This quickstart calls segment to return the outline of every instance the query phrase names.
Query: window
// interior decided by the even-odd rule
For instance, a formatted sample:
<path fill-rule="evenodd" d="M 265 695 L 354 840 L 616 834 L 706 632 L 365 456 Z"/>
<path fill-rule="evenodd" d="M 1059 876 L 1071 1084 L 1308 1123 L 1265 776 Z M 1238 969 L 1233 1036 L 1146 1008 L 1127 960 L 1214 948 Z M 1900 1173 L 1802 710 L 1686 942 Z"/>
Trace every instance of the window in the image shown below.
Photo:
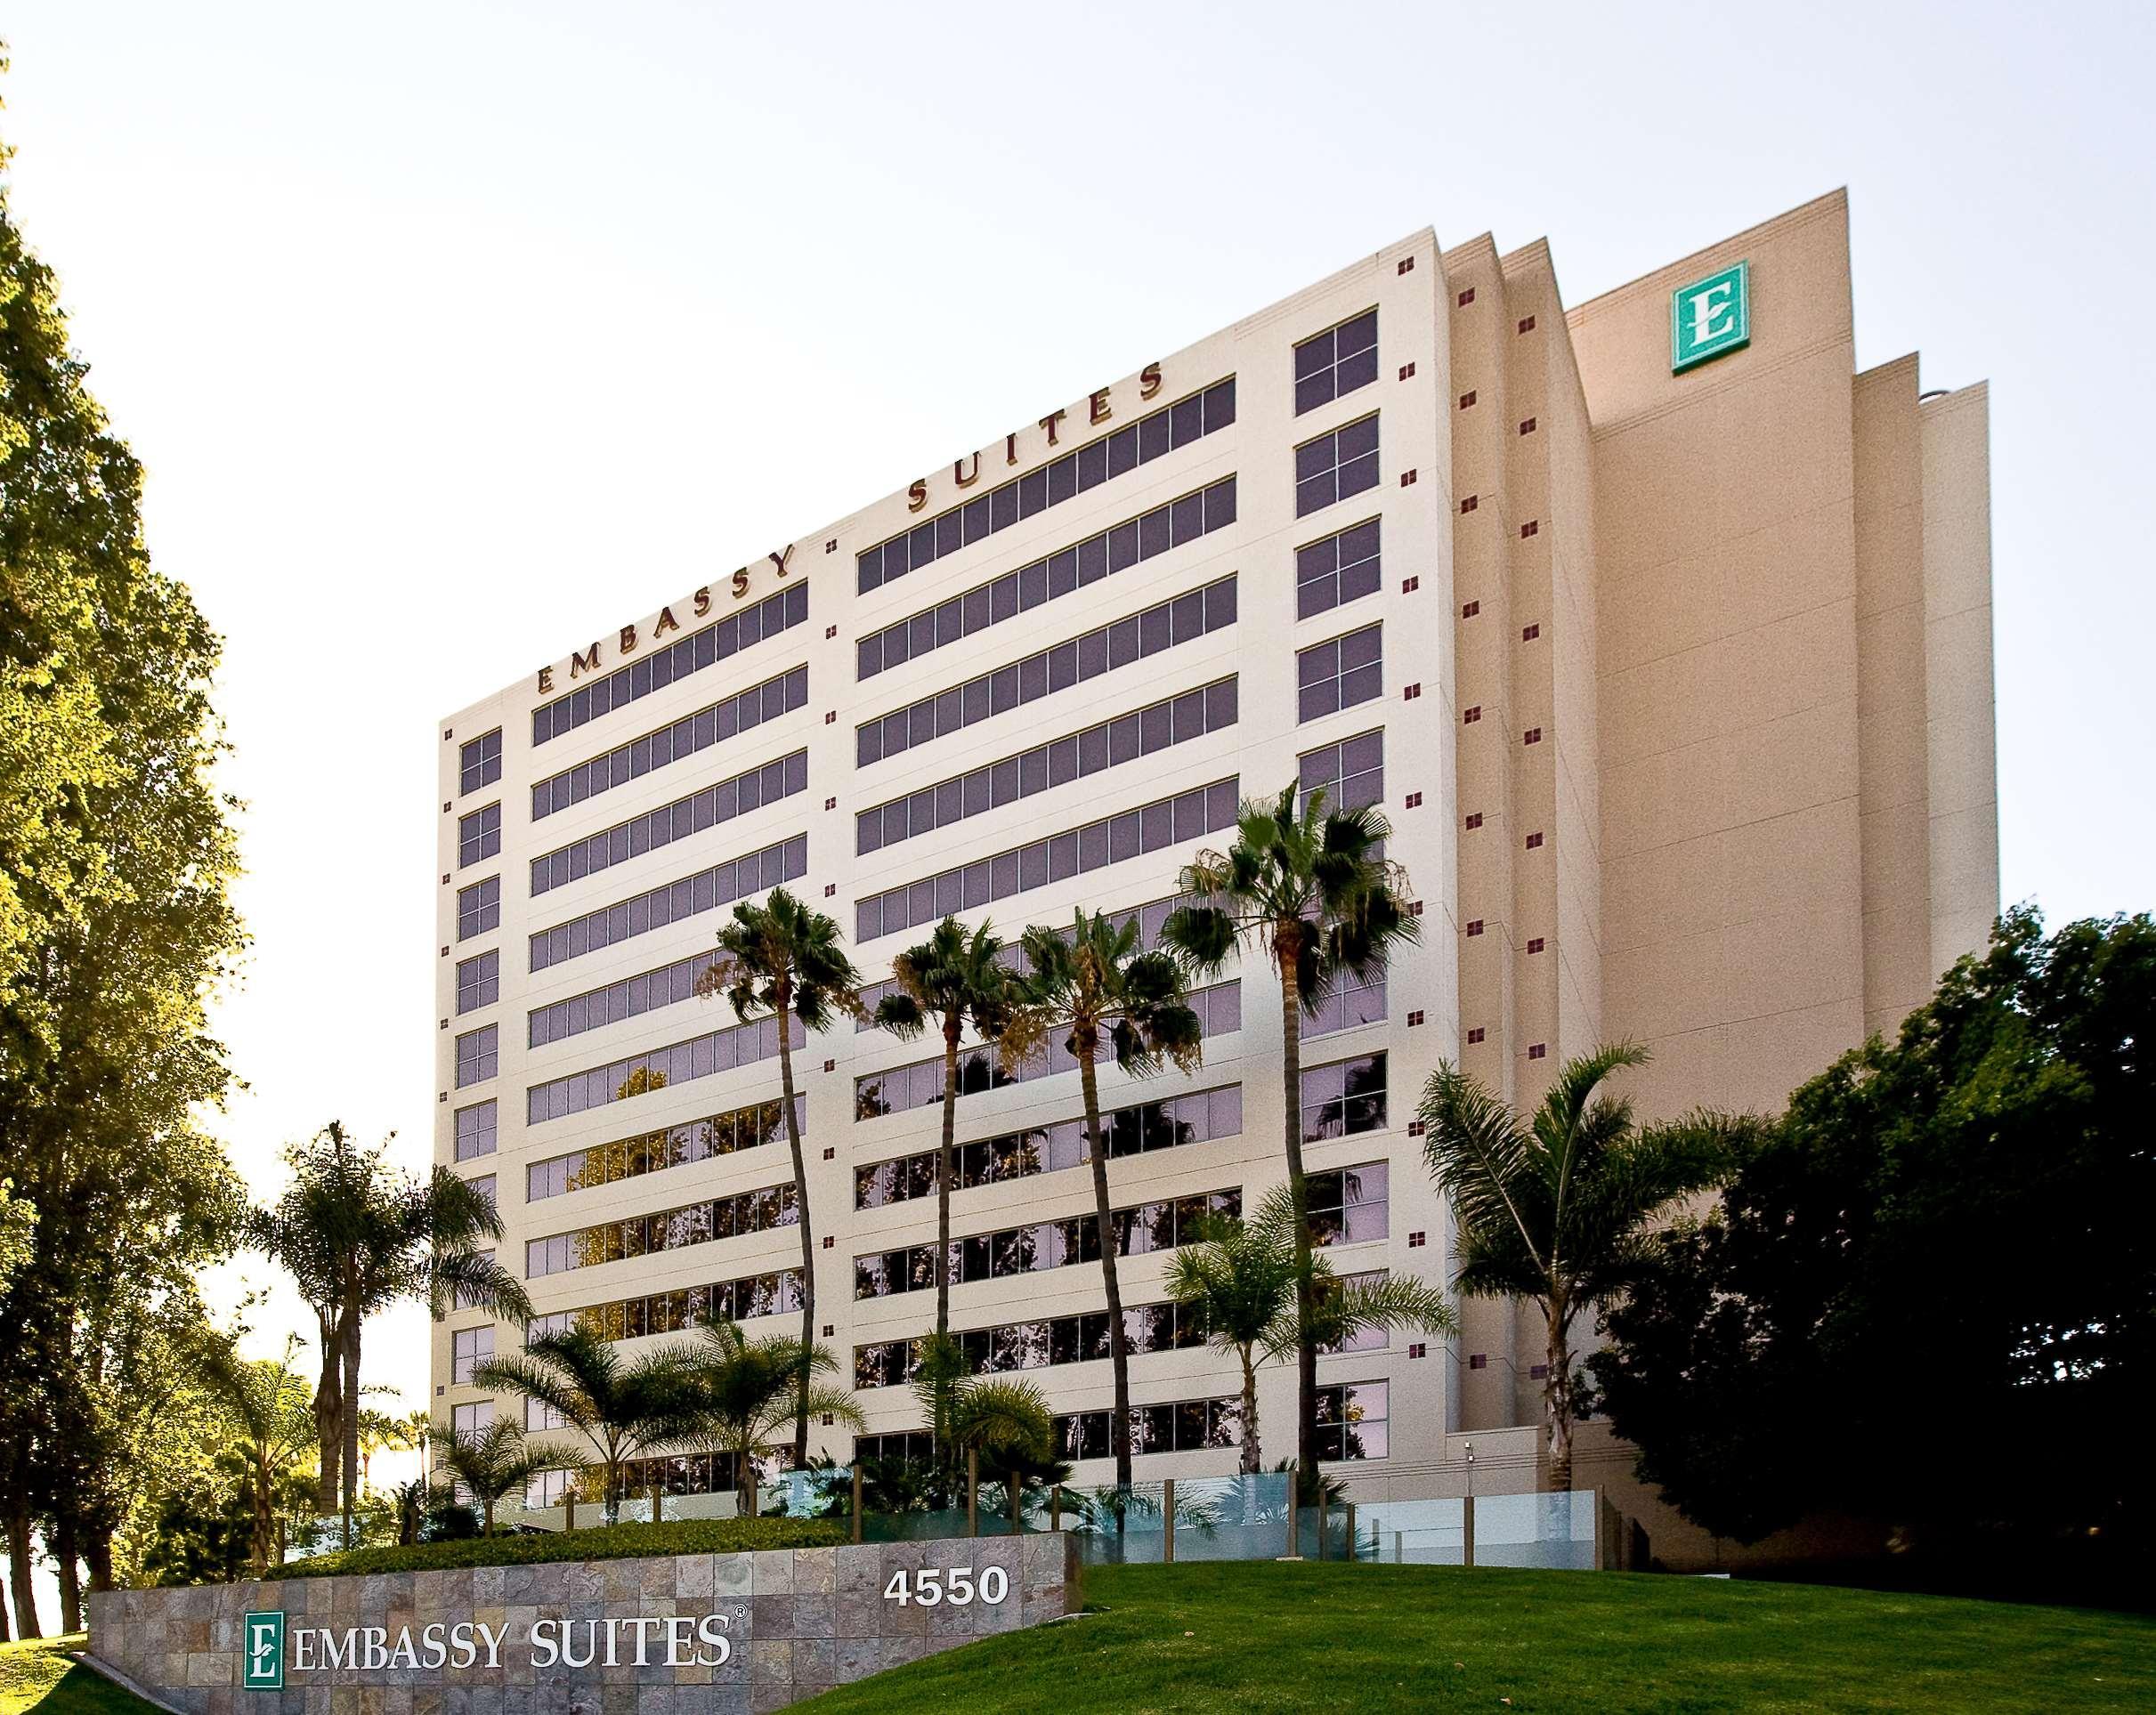
<path fill-rule="evenodd" d="M 953 1331 L 970 1373 L 991 1373 L 1106 1359 L 1109 1354 L 1108 1322 L 1105 1311 Z M 1166 1302 L 1126 1306 L 1123 1316 L 1127 1351 L 1138 1355 L 1203 1347 L 1207 1337 L 1202 1320 L 1191 1310 Z M 899 1385 L 912 1378 L 920 1355 L 916 1340 L 898 1339 L 855 1347 L 855 1387 L 863 1388 Z"/>
<path fill-rule="evenodd" d="M 527 1124 L 534 1125 L 777 1056 L 777 1020 L 766 1016 L 527 1088 Z"/>
<path fill-rule="evenodd" d="M 857 641 L 856 677 L 862 681 L 970 636 L 1236 522 L 1236 479 L 1232 473 L 1203 489 L 1192 491 L 981 586 L 952 596 Z"/>
<path fill-rule="evenodd" d="M 535 896 L 663 847 L 805 790 L 807 753 L 803 748 L 531 860 L 530 892 Z"/>
<path fill-rule="evenodd" d="M 526 1201 L 531 1202 L 716 1158 L 784 1140 L 782 1103 L 774 1099 L 744 1106 L 705 1119 L 575 1151 L 528 1164 Z M 801 1098 L 797 1095 L 797 1127 L 806 1137 L 801 1121 Z"/>
<path fill-rule="evenodd" d="M 650 1215 L 636 1215 L 528 1242 L 525 1273 L 530 1279 L 795 1225 L 798 1222 L 794 1185 L 790 1181 Z"/>
<path fill-rule="evenodd" d="M 1384 1239 L 1388 1234 L 1388 1166 L 1381 1161 L 1345 1169 L 1310 1173 L 1305 1180 L 1312 1244 L 1322 1247 Z"/>
<path fill-rule="evenodd" d="M 765 1315 L 798 1315 L 802 1305 L 798 1269 L 789 1269 L 597 1304 L 534 1318 L 528 1328 L 529 1338 L 580 1327 L 610 1342 L 694 1329 L 709 1314 L 737 1323 Z M 527 1428 L 563 1428 L 559 1420 L 543 1422 L 528 1414 Z"/>
<path fill-rule="evenodd" d="M 459 961 L 457 967 L 457 992 L 456 1009 L 459 1015 L 498 1000 L 498 951 L 490 950 L 471 959 Z"/>
<path fill-rule="evenodd" d="M 1232 573 L 1208 585 L 927 697 L 856 727 L 856 766 L 865 767 L 1080 683 L 1149 658 L 1165 650 L 1234 624 L 1236 618 L 1237 580 Z"/>
<path fill-rule="evenodd" d="M 565 1414 L 555 1406 L 527 1397 L 524 1403 L 524 1420 L 527 1432 L 539 1432 L 563 1429 L 570 1427 Z"/>
<path fill-rule="evenodd" d="M 531 789 L 531 815 L 534 821 L 706 750 L 806 704 L 806 667 L 802 665 L 534 784 Z"/>
<path fill-rule="evenodd" d="M 1381 803 L 1383 797 L 1383 732 L 1379 730 L 1302 753 L 1299 758 L 1299 785 L 1305 805 L 1312 793 L 1323 789 L 1326 806 L 1336 809 L 1353 809 Z"/>
<path fill-rule="evenodd" d="M 1237 678 L 1233 675 L 1001 759 L 856 814 L 856 855 L 867 854 L 1030 797 L 1060 789 L 1089 775 L 1131 762 L 1234 724 L 1237 717 Z"/>
<path fill-rule="evenodd" d="M 693 999 L 700 981 L 722 962 L 723 956 L 716 949 L 531 1011 L 527 1015 L 528 1046 L 539 1047 Z"/>
<path fill-rule="evenodd" d="M 528 945 L 529 968 L 535 973 L 729 903 L 784 882 L 798 879 L 806 872 L 805 834 L 787 839 L 531 934 Z"/>
<path fill-rule="evenodd" d="M 1466 1034 L 1466 1040 L 1471 1045 L 1481 1044 L 1486 1039 L 1486 1029 L 1479 1026 L 1469 1029 Z"/>
<path fill-rule="evenodd" d="M 1299 720 L 1307 722 L 1377 698 L 1382 693 L 1382 627 L 1375 624 L 1297 652 Z"/>
<path fill-rule="evenodd" d="M 498 853 L 500 847 L 500 804 L 497 802 L 459 818 L 459 867 L 465 867 Z"/>
<path fill-rule="evenodd" d="M 1382 973 L 1364 983 L 1344 973 L 1314 1014 L 1306 1017 L 1301 1032 L 1306 1040 L 1385 1019 L 1389 1014 L 1386 978 Z M 1410 1013 L 1410 1023 L 1416 1022 L 1420 1015 Z"/>
<path fill-rule="evenodd" d="M 498 1138 L 497 1101 L 490 1099 L 482 1103 L 457 1110 L 454 1118 L 454 1158 L 459 1162 L 496 1153 Z"/>
<path fill-rule="evenodd" d="M 1381 521 L 1374 518 L 1297 550 L 1298 618 L 1308 618 L 1378 591 L 1382 583 L 1381 550 Z"/>
<path fill-rule="evenodd" d="M 498 1070 L 498 1026 L 489 1024 L 456 1038 L 456 1086 L 461 1088 L 494 1077 Z"/>
<path fill-rule="evenodd" d="M 498 780 L 502 771 L 502 732 L 498 728 L 476 739 L 465 742 L 460 748 L 460 793 L 470 793 Z"/>
<path fill-rule="evenodd" d="M 1374 308 L 1297 344 L 1294 349 L 1295 411 L 1298 416 L 1374 381 L 1378 373 L 1377 340 L 1377 311 Z"/>
<path fill-rule="evenodd" d="M 1305 443 L 1296 449 L 1296 514 L 1300 517 L 1377 486 L 1379 479 L 1379 418 L 1374 413 L 1335 432 Z"/>
<path fill-rule="evenodd" d="M 491 1424 L 494 1414 L 494 1401 L 483 1400 L 478 1402 L 457 1405 L 452 1408 L 452 1428 L 459 1438 L 474 1438 Z"/>
<path fill-rule="evenodd" d="M 1130 1413 L 1130 1445 L 1133 1454 L 1239 1448 L 1242 1437 L 1242 1401 L 1236 1395 L 1132 1407 Z M 1110 1410 L 1093 1410 L 1057 1416 L 1055 1420 L 1056 1447 L 1061 1459 L 1104 1459 L 1113 1456 Z"/>
<path fill-rule="evenodd" d="M 498 1205 L 498 1177 L 493 1174 L 473 1177 L 466 1182 L 471 1189 L 490 1205 Z M 493 1254 L 490 1250 L 484 1254 L 490 1258 Z"/>
<path fill-rule="evenodd" d="M 532 711 L 532 744 L 537 747 L 606 713 L 673 684 L 807 619 L 807 585 L 795 583 L 698 631 Z"/>
<path fill-rule="evenodd" d="M 458 940 L 463 940 L 498 928 L 500 919 L 500 880 L 498 875 L 460 889 L 458 895 Z"/>
<path fill-rule="evenodd" d="M 480 1297 L 468 1294 L 466 1289 L 459 1287 L 454 1296 L 454 1307 L 460 1312 L 485 1307 Z M 496 1179 L 491 1176 L 470 1182 L 475 1189 L 480 1189 L 490 1205 L 495 1201 Z M 495 1260 L 497 1252 L 490 1247 L 472 1253 L 477 1260 L 491 1265 Z"/>
<path fill-rule="evenodd" d="M 1306 1144 L 1382 1129 L 1386 1123 L 1386 1056 L 1382 1053 L 1303 1071 L 1301 1077 L 1303 1139 Z"/>
<path fill-rule="evenodd" d="M 1389 1385 L 1382 1381 L 1320 1387 L 1316 1396 L 1317 1455 L 1321 1460 L 1378 1460 L 1387 1457 L 1389 1449 L 1388 1421 Z"/>
<path fill-rule="evenodd" d="M 857 556 L 857 590 L 863 595 L 975 542 L 1232 424 L 1236 414 L 1235 377 L 1228 376 L 1066 454 L 1020 478 L 914 525 Z"/>
<path fill-rule="evenodd" d="M 490 1360 L 494 1354 L 494 1331 L 491 1325 L 473 1329 L 458 1331 L 452 1334 L 452 1382 L 460 1385 L 471 1384 L 474 1371 L 478 1364 Z"/>

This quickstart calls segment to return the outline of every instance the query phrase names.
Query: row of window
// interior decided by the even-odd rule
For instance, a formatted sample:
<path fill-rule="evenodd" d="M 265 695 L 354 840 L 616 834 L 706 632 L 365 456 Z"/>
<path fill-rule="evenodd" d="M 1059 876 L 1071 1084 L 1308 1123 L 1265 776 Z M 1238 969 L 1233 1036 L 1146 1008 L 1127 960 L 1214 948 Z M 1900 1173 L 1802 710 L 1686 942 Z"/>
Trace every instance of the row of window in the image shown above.
<path fill-rule="evenodd" d="M 535 1201 L 726 1155 L 784 1139 L 783 1102 L 774 1098 L 693 1121 L 569 1153 L 527 1164 L 527 1201 Z M 805 1137 L 804 1112 L 797 1095 L 796 1130 Z"/>
<path fill-rule="evenodd" d="M 954 1331 L 970 1373 L 1020 1371 L 1106 1359 L 1110 1355 L 1109 1320 L 1106 1310 Z M 1195 1308 L 1164 1302 L 1127 1306 L 1123 1314 L 1126 1347 L 1133 1355 L 1204 1347 L 1207 1337 L 1203 1317 Z M 900 1385 L 913 1380 L 920 1363 L 920 1339 L 904 1339 L 859 1345 L 855 1348 L 855 1387 L 862 1389 Z"/>
<path fill-rule="evenodd" d="M 915 613 L 857 641 L 856 678 L 862 681 L 956 643 L 1037 607 L 1234 523 L 1237 514 L 1236 478 L 1231 474 L 980 586 Z"/>
<path fill-rule="evenodd" d="M 806 837 L 804 833 L 750 853 L 534 934 L 529 939 L 529 968 L 535 973 L 742 899 L 806 875 Z"/>
<path fill-rule="evenodd" d="M 726 1452 L 699 1452 L 652 1456 L 625 1460 L 620 1464 L 621 1497 L 634 1500 L 648 1496 L 655 1485 L 663 1495 L 677 1496 L 731 1493 L 739 1488 L 740 1454 Z M 562 1506 L 572 1494 L 581 1503 L 596 1504 L 604 1499 L 604 1468 L 580 1470 L 560 1468 L 536 1473 L 526 1484 L 525 1506 L 535 1509 Z"/>
<path fill-rule="evenodd" d="M 1297 651 L 1298 721 L 1306 722 L 1379 698 L 1382 692 L 1382 624 L 1374 624 Z"/>
<path fill-rule="evenodd" d="M 800 1271 L 797 1268 L 750 1275 L 730 1281 L 621 1299 L 536 1317 L 528 1324 L 528 1338 L 568 1331 L 572 1327 L 585 1328 L 611 1342 L 693 1329 L 709 1315 L 736 1322 L 773 1315 L 798 1314 L 802 1304 Z"/>
<path fill-rule="evenodd" d="M 940 1104 L 944 1095 L 944 1058 L 940 1055 L 855 1079 L 855 1121 Z M 1077 1062 L 1062 1033 L 1054 1033 L 1040 1051 L 1014 1068 L 1006 1069 L 995 1047 L 984 1045 L 961 1052 L 957 1062 L 958 1093 L 961 1097 L 1077 1069 Z M 1236 979 L 1192 992 L 1188 1002 L 1197 1015 L 1203 1035 L 1208 1039 L 1241 1029 L 1240 983 Z"/>
<path fill-rule="evenodd" d="M 806 753 L 803 748 L 531 860 L 530 892 L 533 897 L 664 846 L 805 790 L 806 781 Z"/>
<path fill-rule="evenodd" d="M 1101 1115 L 1103 1143 L 1111 1160 L 1238 1135 L 1242 1129 L 1242 1090 L 1238 1084 L 1129 1105 Z M 953 1191 L 962 1190 L 1078 1167 L 1090 1159 L 1085 1120 L 1080 1118 L 966 1143 L 953 1149 Z M 864 1209 L 935 1195 L 936 1149 L 855 1168 L 855 1207 Z"/>
<path fill-rule="evenodd" d="M 1038 469 L 916 525 L 857 555 L 857 588 L 863 595 L 1151 461 L 1235 422 L 1235 377 L 1229 376 L 1058 458 Z"/>
<path fill-rule="evenodd" d="M 779 1024 L 775 1016 L 766 1016 L 527 1088 L 527 1124 L 536 1125 L 668 1086 L 674 1086 L 777 1056 Z"/>
<path fill-rule="evenodd" d="M 1377 592 L 1382 585 L 1381 520 L 1374 518 L 1297 550 L 1297 590 L 1298 619 L 1306 619 Z"/>
<path fill-rule="evenodd" d="M 1376 487 L 1380 477 L 1378 416 L 1374 413 L 1336 431 L 1317 437 L 1295 449 L 1296 514 L 1300 517 Z"/>
<path fill-rule="evenodd" d="M 526 1276 L 531 1279 L 796 1225 L 798 1219 L 795 1185 L 790 1180 L 654 1214 L 632 1216 L 527 1242 Z"/>
<path fill-rule="evenodd" d="M 969 680 L 856 727 L 856 766 L 863 768 L 1057 692 L 1234 624 L 1237 615 L 1237 580 L 1233 573 L 1211 584 Z"/>
<path fill-rule="evenodd" d="M 498 950 L 490 949 L 470 959 L 458 961 L 456 969 L 456 1011 L 460 1015 L 498 1000 L 499 953 Z"/>
<path fill-rule="evenodd" d="M 580 688 L 532 710 L 532 743 L 535 748 L 604 715 L 671 685 L 758 643 L 805 622 L 808 613 L 807 584 L 798 582 Z"/>
<path fill-rule="evenodd" d="M 1098 1262 L 1102 1254 L 1097 1215 L 1086 1214 L 955 1239 L 949 1245 L 950 1276 L 954 1285 Z M 1239 1189 L 1160 1200 L 1111 1211 L 1110 1226 L 1118 1257 L 1155 1253 L 1196 1242 L 1207 1217 L 1239 1217 L 1243 1204 Z M 935 1287 L 936 1246 L 933 1242 L 855 1255 L 854 1295 L 856 1300 L 894 1296 Z"/>
<path fill-rule="evenodd" d="M 463 868 L 498 853 L 501 842 L 501 805 L 497 801 L 460 817 L 458 827 L 458 867 Z"/>
<path fill-rule="evenodd" d="M 939 919 L 943 917 L 1233 826 L 1237 812 L 1237 779 L 1231 778 L 1168 797 L 863 899 L 856 905 L 856 944 Z"/>
<path fill-rule="evenodd" d="M 856 853 L 863 855 L 1113 767 L 1118 766 L 1234 724 L 1238 716 L 1238 681 L 1232 675 L 973 770 L 857 814 Z"/>
<path fill-rule="evenodd" d="M 702 976 L 723 962 L 723 956 L 714 949 L 528 1012 L 528 1046 L 537 1048 L 693 999 Z"/>
<path fill-rule="evenodd" d="M 806 667 L 804 664 L 540 781 L 531 787 L 531 816 L 535 821 L 709 748 L 803 706 L 806 700 Z"/>
<path fill-rule="evenodd" d="M 498 729 L 462 743 L 459 754 L 459 794 L 468 794 L 498 780 L 502 771 L 502 731 Z"/>
<path fill-rule="evenodd" d="M 1300 754 L 1298 788 L 1306 806 L 1310 793 L 1323 788 L 1328 809 L 1353 809 L 1382 803 L 1384 734 L 1382 728 Z"/>

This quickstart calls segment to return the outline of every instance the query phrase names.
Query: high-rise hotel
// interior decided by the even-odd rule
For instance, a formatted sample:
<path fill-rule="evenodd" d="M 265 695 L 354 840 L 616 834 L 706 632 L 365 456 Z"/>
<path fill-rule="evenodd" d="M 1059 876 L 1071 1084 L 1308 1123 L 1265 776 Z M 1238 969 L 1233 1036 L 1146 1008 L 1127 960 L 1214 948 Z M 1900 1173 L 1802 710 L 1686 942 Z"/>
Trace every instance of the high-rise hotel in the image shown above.
<path fill-rule="evenodd" d="M 1378 986 L 1337 993 L 1306 1027 L 1301 1103 L 1314 1218 L 1337 1271 L 1450 1277 L 1450 1232 L 1413 1120 L 1419 1087 L 1447 1058 L 1528 1104 L 1567 1057 L 1609 1038 L 1638 1039 L 1655 1056 L 1627 1085 L 1648 1116 L 1699 1104 L 1765 1109 L 1871 1030 L 1890 1029 L 1991 923 L 1997 888 L 1985 390 L 1922 391 L 1915 356 L 1856 370 L 1845 202 L 1834 194 L 1580 306 L 1563 304 L 1549 249 L 1413 235 L 1186 349 L 1142 358 L 845 516 L 643 612 L 599 614 L 563 656 L 441 723 L 437 1159 L 495 1186 L 513 1262 L 548 1327 L 581 1316 L 635 1349 L 716 1306 L 758 1331 L 795 1331 L 800 1258 L 773 1031 L 694 992 L 729 908 L 782 882 L 841 924 L 869 983 L 946 912 L 1017 934 L 1099 908 L 1156 926 L 1192 854 L 1227 841 L 1238 799 L 1301 785 L 1384 810 L 1422 934 Z M 1284 1177 L 1275 978 L 1254 957 L 1204 986 L 1202 1072 L 1103 1082 L 1142 1476 L 1232 1469 L 1239 1375 L 1165 1304 L 1165 1258 L 1204 1208 L 1249 1204 Z M 982 1369 L 1021 1371 L 1046 1390 L 1075 1459 L 1103 1459 L 1110 1384 L 1077 1077 L 1060 1055 L 1010 1080 L 980 1052 L 962 1073 L 952 1323 Z M 930 1327 L 941 1068 L 934 1038 L 910 1043 L 849 1021 L 798 1048 L 823 1336 L 856 1386 L 879 1451 L 920 1428 L 907 1343 Z M 1382 1338 L 1319 1360 L 1328 1453 L 1370 1473 L 1438 1465 L 1459 1436 L 1536 1421 L 1541 1339 L 1531 1312 L 1471 1303 L 1458 1340 Z M 490 1410 L 468 1374 L 523 1335 L 467 1310 L 435 1331 L 436 1410 L 469 1423 Z M 1266 1458 L 1293 1451 L 1293 1366 L 1261 1375 Z"/>

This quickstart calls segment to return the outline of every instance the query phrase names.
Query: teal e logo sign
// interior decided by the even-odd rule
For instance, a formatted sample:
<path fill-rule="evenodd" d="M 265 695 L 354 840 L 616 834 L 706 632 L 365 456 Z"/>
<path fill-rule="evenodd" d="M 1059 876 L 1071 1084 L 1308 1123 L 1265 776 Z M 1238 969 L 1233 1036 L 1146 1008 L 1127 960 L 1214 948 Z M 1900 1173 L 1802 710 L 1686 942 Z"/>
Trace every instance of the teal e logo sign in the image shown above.
<path fill-rule="evenodd" d="M 244 1621 L 242 1687 L 251 1689 L 280 1689 L 284 1687 L 285 1615 L 282 1612 L 249 1612 Z"/>
<path fill-rule="evenodd" d="M 1673 293 L 1671 303 L 1671 367 L 1674 375 L 1749 344 L 1750 320 L 1748 262 L 1742 262 Z"/>

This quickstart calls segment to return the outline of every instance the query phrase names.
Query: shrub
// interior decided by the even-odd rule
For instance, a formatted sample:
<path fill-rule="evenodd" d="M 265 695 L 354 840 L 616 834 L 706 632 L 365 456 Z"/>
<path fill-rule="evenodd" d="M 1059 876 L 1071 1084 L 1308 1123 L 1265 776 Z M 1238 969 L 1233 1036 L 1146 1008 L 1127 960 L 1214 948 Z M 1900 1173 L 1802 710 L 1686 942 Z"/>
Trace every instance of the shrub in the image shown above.
<path fill-rule="evenodd" d="M 768 1517 L 677 1521 L 657 1525 L 641 1524 L 423 1544 L 418 1546 L 359 1549 L 272 1567 L 264 1574 L 271 1579 L 383 1573 L 540 1563 L 834 1546 L 848 1539 L 845 1525 L 799 1518 Z"/>

